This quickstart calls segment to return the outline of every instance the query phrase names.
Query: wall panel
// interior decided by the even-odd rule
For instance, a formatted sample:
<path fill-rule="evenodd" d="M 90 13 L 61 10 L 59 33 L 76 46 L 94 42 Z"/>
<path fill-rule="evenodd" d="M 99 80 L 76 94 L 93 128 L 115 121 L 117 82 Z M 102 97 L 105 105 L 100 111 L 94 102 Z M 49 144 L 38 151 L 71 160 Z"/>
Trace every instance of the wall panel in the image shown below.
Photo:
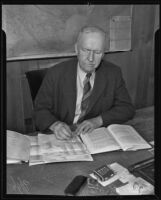
<path fill-rule="evenodd" d="M 7 64 L 7 129 L 23 132 L 24 132 L 25 128 L 24 121 L 24 113 L 23 100 L 22 91 L 21 72 L 21 66 L 19 62 L 14 62 L 16 63 L 11 63 Z"/>

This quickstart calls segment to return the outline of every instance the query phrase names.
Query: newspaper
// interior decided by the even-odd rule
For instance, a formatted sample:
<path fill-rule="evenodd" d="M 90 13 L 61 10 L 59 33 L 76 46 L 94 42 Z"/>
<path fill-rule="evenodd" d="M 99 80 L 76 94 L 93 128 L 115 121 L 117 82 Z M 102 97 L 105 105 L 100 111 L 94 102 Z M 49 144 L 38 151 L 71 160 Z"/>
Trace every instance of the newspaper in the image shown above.
<path fill-rule="evenodd" d="M 77 161 L 93 161 L 93 159 L 86 147 L 82 142 L 79 137 L 74 137 L 73 139 L 69 140 L 57 140 L 54 134 L 48 135 L 43 134 L 39 133 L 37 137 L 37 141 L 33 142 L 31 142 L 30 152 L 29 161 L 29 165 L 33 165 L 46 163 L 57 162 Z"/>

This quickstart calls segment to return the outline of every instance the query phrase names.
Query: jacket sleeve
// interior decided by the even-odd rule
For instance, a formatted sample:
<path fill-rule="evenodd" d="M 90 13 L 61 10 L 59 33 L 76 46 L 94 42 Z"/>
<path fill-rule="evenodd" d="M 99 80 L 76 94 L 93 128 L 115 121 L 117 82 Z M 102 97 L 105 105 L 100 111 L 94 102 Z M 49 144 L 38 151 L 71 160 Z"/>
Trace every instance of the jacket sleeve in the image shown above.
<path fill-rule="evenodd" d="M 115 78 L 116 79 L 115 82 L 114 101 L 112 106 L 111 109 L 104 112 L 101 115 L 103 122 L 103 126 L 107 126 L 111 124 L 118 123 L 123 123 L 130 119 L 134 116 L 135 112 L 135 109 L 133 105 L 130 97 L 126 88 L 125 83 L 122 76 L 121 70 L 122 69 L 118 68 Z"/>
<path fill-rule="evenodd" d="M 54 96 L 54 92 L 56 85 L 55 77 L 53 72 L 50 68 L 47 73 L 39 90 L 34 103 L 34 112 L 33 114 L 35 123 L 38 130 L 43 131 L 47 129 L 50 125 L 56 121 L 57 121 L 57 119 L 52 112 L 53 109 L 54 111 L 54 106 L 53 102 Z"/>

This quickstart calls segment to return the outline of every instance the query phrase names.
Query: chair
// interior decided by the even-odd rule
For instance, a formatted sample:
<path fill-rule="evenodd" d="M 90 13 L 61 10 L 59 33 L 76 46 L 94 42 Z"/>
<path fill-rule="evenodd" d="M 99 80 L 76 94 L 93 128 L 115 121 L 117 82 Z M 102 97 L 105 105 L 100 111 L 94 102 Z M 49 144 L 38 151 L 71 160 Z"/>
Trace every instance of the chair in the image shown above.
<path fill-rule="evenodd" d="M 46 71 L 47 73 L 48 68 L 44 68 L 46 69 L 41 69 L 37 70 L 27 71 L 25 74 L 28 81 L 29 86 L 32 100 L 32 108 L 33 110 L 34 103 L 34 99 L 35 101 L 36 96 L 41 85 L 44 77 L 45 77 Z M 32 116 L 31 118 L 27 119 L 25 119 L 26 128 L 26 132 L 32 132 L 40 130 L 36 127 L 36 126 L 34 122 L 34 120 Z"/>
<path fill-rule="evenodd" d="M 28 81 L 30 90 L 33 103 L 34 103 L 35 98 L 40 87 L 44 77 L 48 69 L 49 68 L 44 68 L 46 69 L 35 70 L 26 72 L 25 74 Z"/>

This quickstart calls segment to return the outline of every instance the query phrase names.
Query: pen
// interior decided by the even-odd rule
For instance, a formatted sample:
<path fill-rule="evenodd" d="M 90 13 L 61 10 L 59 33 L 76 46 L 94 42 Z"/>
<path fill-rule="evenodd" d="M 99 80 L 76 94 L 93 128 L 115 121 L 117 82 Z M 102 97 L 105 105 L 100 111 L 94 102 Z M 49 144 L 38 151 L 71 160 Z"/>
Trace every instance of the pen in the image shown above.
<path fill-rule="evenodd" d="M 27 159 L 26 161 L 22 160 L 21 160 L 21 163 L 28 163 Z"/>
<path fill-rule="evenodd" d="M 76 132 L 75 131 L 77 128 L 77 124 L 74 124 L 70 125 L 70 128 L 72 132 Z"/>
<path fill-rule="evenodd" d="M 77 136 L 81 135 L 77 133 L 76 132 L 76 128 L 77 130 L 78 124 L 76 122 L 74 125 L 73 123 L 70 127 L 72 133 L 72 137 Z"/>

